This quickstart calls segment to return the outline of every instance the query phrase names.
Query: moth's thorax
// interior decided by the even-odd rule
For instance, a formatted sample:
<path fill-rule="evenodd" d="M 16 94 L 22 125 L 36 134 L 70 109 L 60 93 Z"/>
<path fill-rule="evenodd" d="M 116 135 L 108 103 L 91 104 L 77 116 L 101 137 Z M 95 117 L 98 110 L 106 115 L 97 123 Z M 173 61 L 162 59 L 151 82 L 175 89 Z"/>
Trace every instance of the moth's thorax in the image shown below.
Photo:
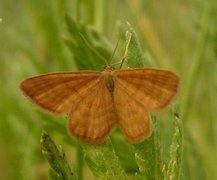
<path fill-rule="evenodd" d="M 111 67 L 107 67 L 106 66 L 105 71 L 102 72 L 102 77 L 105 84 L 111 94 L 113 94 L 114 88 L 114 72 Z"/>

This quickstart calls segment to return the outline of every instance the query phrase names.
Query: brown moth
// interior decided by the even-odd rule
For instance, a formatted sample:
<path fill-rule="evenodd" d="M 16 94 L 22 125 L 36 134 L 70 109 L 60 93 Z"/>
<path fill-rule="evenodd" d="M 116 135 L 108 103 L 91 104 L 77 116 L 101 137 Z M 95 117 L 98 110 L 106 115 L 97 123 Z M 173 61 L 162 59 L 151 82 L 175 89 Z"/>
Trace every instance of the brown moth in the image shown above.
<path fill-rule="evenodd" d="M 70 72 L 64 72 L 45 74 L 29 78 L 23 81 L 20 86 L 22 90 L 32 101 L 45 110 L 58 115 L 65 113 L 67 113 L 69 118 L 68 127 L 70 134 L 79 139 L 91 143 L 101 143 L 106 139 L 117 123 L 124 132 L 128 140 L 133 143 L 138 143 L 149 137 L 152 131 L 152 124 L 150 114 L 163 109 L 168 105 L 169 105 L 176 95 L 179 87 L 179 77 L 174 73 L 170 71 L 147 68 L 126 69 L 114 70 L 112 65 L 107 65 L 103 72 L 90 71 Z"/>

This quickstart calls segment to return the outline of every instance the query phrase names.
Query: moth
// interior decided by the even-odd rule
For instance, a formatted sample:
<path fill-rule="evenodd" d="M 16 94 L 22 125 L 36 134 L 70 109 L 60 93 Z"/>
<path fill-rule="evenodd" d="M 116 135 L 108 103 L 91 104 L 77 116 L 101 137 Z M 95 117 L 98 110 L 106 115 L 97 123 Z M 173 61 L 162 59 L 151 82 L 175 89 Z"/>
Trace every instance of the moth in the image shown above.
<path fill-rule="evenodd" d="M 91 143 L 101 143 L 106 139 L 116 125 L 120 126 L 129 141 L 133 143 L 138 143 L 149 137 L 152 131 L 152 123 L 150 115 L 151 113 L 160 111 L 169 105 L 177 94 L 179 86 L 179 77 L 174 73 L 170 71 L 150 68 L 136 68 L 113 70 L 113 65 L 107 65 L 103 72 L 91 71 L 69 72 L 63 72 L 51 73 L 28 78 L 21 83 L 20 88 L 32 101 L 43 109 L 57 115 L 68 113 L 68 127 L 70 134 L 79 139 Z"/>

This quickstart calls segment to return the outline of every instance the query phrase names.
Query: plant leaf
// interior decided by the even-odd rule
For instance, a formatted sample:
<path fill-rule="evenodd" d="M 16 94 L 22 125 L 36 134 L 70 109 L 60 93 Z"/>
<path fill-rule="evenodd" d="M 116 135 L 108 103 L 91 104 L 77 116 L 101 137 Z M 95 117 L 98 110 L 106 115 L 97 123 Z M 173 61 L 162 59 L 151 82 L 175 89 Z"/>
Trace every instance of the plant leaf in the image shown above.
<path fill-rule="evenodd" d="M 107 62 L 111 53 L 111 47 L 109 51 L 109 45 L 110 45 L 103 37 L 103 36 L 94 29 L 86 26 L 86 25 L 76 22 L 68 15 L 66 15 L 65 18 L 69 34 L 70 34 L 70 38 L 64 40 L 72 53 L 74 57 L 75 62 L 78 68 L 84 70 L 103 70 L 103 69 Z"/>
<path fill-rule="evenodd" d="M 50 179 L 57 179 L 72 180 L 76 180 L 75 174 L 72 172 L 70 166 L 68 165 L 64 151 L 62 149 L 58 150 L 57 146 L 55 144 L 48 134 L 44 132 L 42 135 L 41 141 L 42 147 L 42 152 L 44 156 L 48 161 L 51 167 L 49 174 Z"/>
<path fill-rule="evenodd" d="M 128 30 L 126 34 L 126 39 L 128 42 L 130 33 L 131 35 L 131 40 L 130 42 L 128 51 L 127 56 L 127 64 L 128 66 L 136 68 L 137 67 L 144 67 L 144 61 L 145 61 L 142 50 L 140 43 L 139 43 L 137 35 L 131 25 L 128 22 L 127 26 L 128 24 Z"/>
<path fill-rule="evenodd" d="M 183 129 L 182 122 L 177 114 L 172 115 L 174 116 L 174 127 L 175 131 L 173 137 L 172 143 L 170 147 L 170 161 L 169 161 L 165 177 L 165 179 L 175 180 L 180 179 L 181 171 L 182 156 L 183 150 L 183 132 L 182 127 Z"/>
<path fill-rule="evenodd" d="M 127 179 L 126 173 L 124 171 L 120 164 L 119 160 L 114 151 L 112 144 L 110 140 L 105 141 L 107 142 L 98 145 L 84 144 L 82 144 L 85 156 L 85 159 L 90 168 L 96 177 L 99 179 L 108 180 L 106 179 L 113 180 L 123 180 Z"/>
<path fill-rule="evenodd" d="M 139 179 L 150 179 L 161 180 L 163 176 L 162 171 L 162 159 L 160 150 L 160 148 L 161 150 L 159 138 L 160 140 L 159 133 L 159 119 L 156 118 L 158 117 L 154 117 L 153 119 L 152 117 L 154 128 L 154 130 L 150 138 L 141 143 L 137 144 L 134 145 L 135 151 L 135 158 L 137 163 L 139 167 L 139 170 L 140 172 L 136 174 L 136 178 Z"/>

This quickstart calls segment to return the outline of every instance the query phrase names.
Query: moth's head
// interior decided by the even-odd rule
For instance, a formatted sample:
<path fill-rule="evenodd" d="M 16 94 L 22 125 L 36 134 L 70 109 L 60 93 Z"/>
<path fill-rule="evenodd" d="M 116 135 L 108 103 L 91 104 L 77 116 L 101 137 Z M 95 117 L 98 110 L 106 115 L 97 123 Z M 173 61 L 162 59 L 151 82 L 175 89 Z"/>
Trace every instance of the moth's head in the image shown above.
<path fill-rule="evenodd" d="M 107 71 L 113 71 L 113 64 L 106 64 L 108 65 L 104 66 L 104 70 Z"/>

